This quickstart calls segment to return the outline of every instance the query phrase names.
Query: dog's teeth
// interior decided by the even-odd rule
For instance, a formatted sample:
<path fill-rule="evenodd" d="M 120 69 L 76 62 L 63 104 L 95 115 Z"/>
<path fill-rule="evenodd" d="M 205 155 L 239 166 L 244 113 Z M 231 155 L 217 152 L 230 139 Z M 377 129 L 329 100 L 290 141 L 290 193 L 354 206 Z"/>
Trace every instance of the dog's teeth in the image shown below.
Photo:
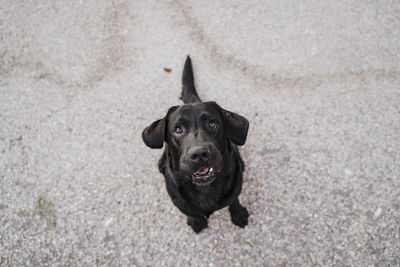
<path fill-rule="evenodd" d="M 213 168 L 210 168 L 209 170 L 210 174 L 213 170 Z"/>

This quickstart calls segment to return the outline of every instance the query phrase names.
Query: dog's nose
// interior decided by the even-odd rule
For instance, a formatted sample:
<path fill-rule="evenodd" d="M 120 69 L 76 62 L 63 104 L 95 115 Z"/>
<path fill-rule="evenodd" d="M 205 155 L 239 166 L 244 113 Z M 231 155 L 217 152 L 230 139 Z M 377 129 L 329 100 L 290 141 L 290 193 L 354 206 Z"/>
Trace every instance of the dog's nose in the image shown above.
<path fill-rule="evenodd" d="M 210 157 L 210 152 L 206 147 L 202 146 L 196 146 L 194 147 L 190 148 L 188 152 L 190 160 L 196 163 L 207 162 Z"/>

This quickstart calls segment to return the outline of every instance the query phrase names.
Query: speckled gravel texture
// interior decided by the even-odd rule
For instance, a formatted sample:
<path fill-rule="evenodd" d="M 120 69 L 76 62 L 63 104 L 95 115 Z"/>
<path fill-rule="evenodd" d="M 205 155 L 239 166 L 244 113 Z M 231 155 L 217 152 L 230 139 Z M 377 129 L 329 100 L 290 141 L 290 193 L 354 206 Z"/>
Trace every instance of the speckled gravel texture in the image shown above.
<path fill-rule="evenodd" d="M 272 1 L 107 1 L 103 0 L 45 1 L 2 0 L 0 8 L 0 266 L 91 266 L 95 265 L 122 266 L 171 266 L 400 266 L 400 4 L 398 0 Z M 249 224 L 244 230 L 232 224 L 227 208 L 216 212 L 209 218 L 209 228 L 197 235 L 186 224 L 186 219 L 171 202 L 156 166 L 161 150 L 151 150 L 144 145 L 140 135 L 145 126 L 162 117 L 170 106 L 179 104 L 181 70 L 187 54 L 191 54 L 198 92 L 203 99 L 216 101 L 225 108 L 246 116 L 250 122 L 248 140 L 241 152 L 247 165 L 240 201 L 250 212 Z"/>

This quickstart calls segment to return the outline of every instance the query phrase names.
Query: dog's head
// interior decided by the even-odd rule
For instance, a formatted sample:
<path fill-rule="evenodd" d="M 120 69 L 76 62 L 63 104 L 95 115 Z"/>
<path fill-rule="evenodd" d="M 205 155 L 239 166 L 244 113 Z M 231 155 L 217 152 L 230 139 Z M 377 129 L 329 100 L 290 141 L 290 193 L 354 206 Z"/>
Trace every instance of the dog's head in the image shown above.
<path fill-rule="evenodd" d="M 205 186 L 211 184 L 216 178 L 218 173 L 224 170 L 223 156 L 230 148 L 231 143 L 241 146 L 245 143 L 249 124 L 247 119 L 235 113 L 225 110 L 214 102 L 198 102 L 179 106 L 171 107 L 164 118 L 154 122 L 143 131 L 142 136 L 144 143 L 151 148 L 162 148 L 165 141 L 168 155 L 171 159 L 172 168 L 179 171 L 193 183 L 200 186 Z"/>

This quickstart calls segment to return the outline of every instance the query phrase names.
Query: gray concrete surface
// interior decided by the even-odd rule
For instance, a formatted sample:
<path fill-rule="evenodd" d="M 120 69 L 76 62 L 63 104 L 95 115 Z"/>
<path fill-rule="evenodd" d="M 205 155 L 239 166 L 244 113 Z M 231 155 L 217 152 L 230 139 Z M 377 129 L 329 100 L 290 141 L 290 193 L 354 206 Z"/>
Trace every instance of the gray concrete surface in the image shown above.
<path fill-rule="evenodd" d="M 360 1 L 352 0 L 318 1 L 238 1 L 102 1 L 98 0 L 50 1 L 27 1 L 1 0 L 0 9 L 0 266 L 40 265 L 75 266 L 92 265 L 269 266 L 400 266 L 400 1 Z M 147 149 L 140 139 L 141 130 L 154 120 L 163 116 L 169 106 L 179 103 L 181 70 L 187 53 L 192 56 L 197 86 L 202 99 L 218 101 L 224 107 L 249 117 L 251 127 L 247 143 L 241 150 L 247 164 L 241 200 L 251 213 L 249 226 L 243 230 L 231 224 L 227 208 L 217 212 L 209 219 L 209 228 L 197 236 L 186 224 L 185 218 L 170 201 L 155 163 L 162 151 Z"/>

